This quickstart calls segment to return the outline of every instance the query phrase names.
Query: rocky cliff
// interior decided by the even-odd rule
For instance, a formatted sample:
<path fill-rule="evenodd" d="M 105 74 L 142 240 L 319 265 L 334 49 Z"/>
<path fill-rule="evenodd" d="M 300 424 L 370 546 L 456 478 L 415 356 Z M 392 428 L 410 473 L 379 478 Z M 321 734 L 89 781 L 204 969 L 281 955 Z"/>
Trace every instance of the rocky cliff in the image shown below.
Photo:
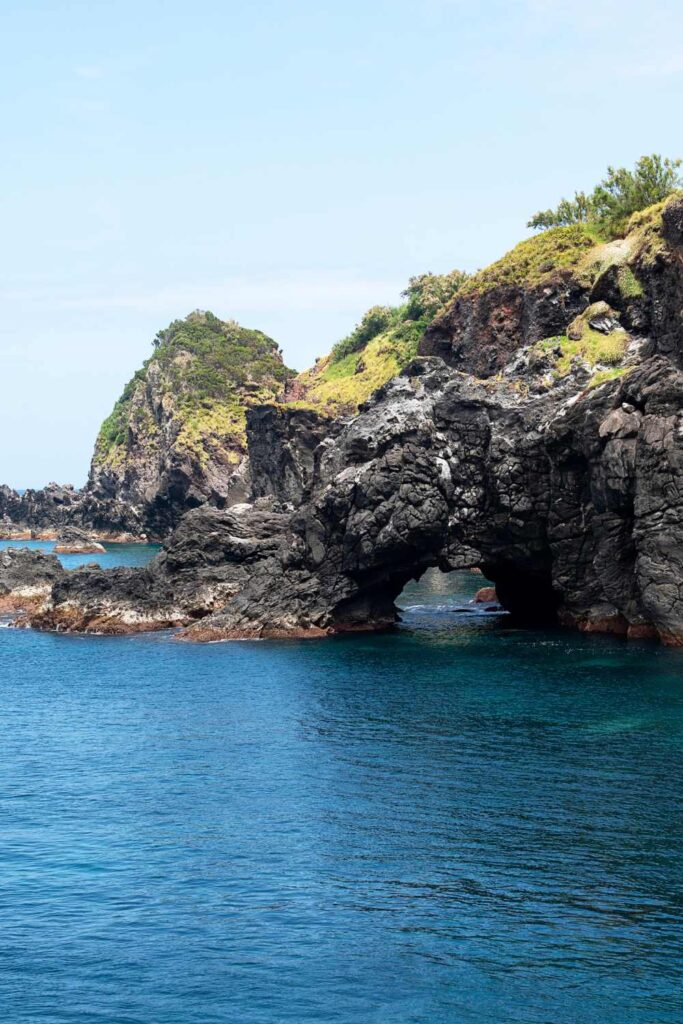
<path fill-rule="evenodd" d="M 411 360 L 424 329 L 444 310 L 467 276 L 456 270 L 446 275 L 423 274 L 410 280 L 399 307 L 372 307 L 352 333 L 310 370 L 298 375 L 286 369 L 275 342 L 260 333 L 197 311 L 156 335 L 154 354 L 133 377 L 100 430 L 85 490 L 53 484 L 22 496 L 7 488 L 0 489 L 0 536 L 53 538 L 66 526 L 89 530 L 102 539 L 165 539 L 185 512 L 205 502 L 220 509 L 250 496 L 277 495 L 284 501 L 301 500 L 310 474 L 313 450 L 323 437 L 334 433 L 339 418 L 356 413 L 360 404 Z M 248 417 L 253 416 L 254 429 L 248 429 Z"/>
<path fill-rule="evenodd" d="M 203 507 L 185 515 L 163 553 L 145 570 L 65 574 L 30 620 L 43 627 L 111 632 L 182 624 L 186 639 L 323 634 L 335 631 L 384 628 L 396 619 L 395 599 L 407 581 L 434 565 L 446 570 L 478 566 L 495 582 L 500 602 L 522 622 L 551 622 L 683 644 L 683 423 L 683 195 L 636 216 L 626 237 L 612 243 L 597 243 L 585 228 L 557 229 L 525 242 L 500 262 L 462 285 L 447 310 L 426 330 L 418 357 L 362 404 L 359 413 L 328 428 L 323 418 L 295 420 L 302 410 L 259 407 L 250 414 L 247 429 L 262 496 L 224 511 Z"/>
<path fill-rule="evenodd" d="M 89 497 L 101 503 L 114 500 L 128 504 L 148 535 L 165 536 L 185 511 L 206 501 L 219 507 L 245 498 L 251 492 L 247 466 L 246 414 L 249 407 L 275 399 L 292 373 L 285 367 L 277 344 L 260 331 L 245 329 L 233 321 L 223 322 L 210 313 L 196 311 L 157 334 L 153 355 L 133 377 L 99 432 L 86 491 Z"/>

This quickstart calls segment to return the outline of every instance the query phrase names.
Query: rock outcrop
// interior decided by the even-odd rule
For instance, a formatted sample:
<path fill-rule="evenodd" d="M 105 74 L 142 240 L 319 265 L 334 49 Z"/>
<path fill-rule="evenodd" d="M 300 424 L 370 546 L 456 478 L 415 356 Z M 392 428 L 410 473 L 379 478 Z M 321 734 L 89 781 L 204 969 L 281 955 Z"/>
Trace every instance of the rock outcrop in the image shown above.
<path fill-rule="evenodd" d="M 61 528 L 68 523 L 80 507 L 81 498 L 78 491 L 69 485 L 63 486 L 53 483 L 41 490 L 26 490 L 22 495 L 6 486 L 0 486 L 0 533 L 3 539 L 30 538 L 32 530 L 37 534 L 44 534 L 46 539 L 54 539 Z"/>
<path fill-rule="evenodd" d="M 92 554 L 96 553 L 100 554 L 105 553 L 105 549 L 103 545 L 93 538 L 88 532 L 72 527 L 66 527 L 60 531 L 54 550 L 54 554 Z"/>
<path fill-rule="evenodd" d="M 261 332 L 244 328 L 233 321 L 223 322 L 210 313 L 196 311 L 183 320 L 176 321 L 156 336 L 154 353 L 126 387 L 122 396 L 99 432 L 86 490 L 88 500 L 106 507 L 117 501 L 129 509 L 141 532 L 156 538 L 166 537 L 187 510 L 207 502 L 220 508 L 246 498 L 250 492 L 246 432 L 246 409 L 277 397 L 292 372 L 285 367 L 277 344 Z M 84 517 L 95 523 L 88 507 Z"/>
<path fill-rule="evenodd" d="M 199 311 L 171 325 L 156 337 L 154 354 L 134 376 L 100 430 L 85 489 L 54 485 L 21 496 L 8 488 L 0 489 L 0 532 L 3 537 L 54 539 L 65 526 L 88 530 L 99 540 L 166 539 L 186 511 L 206 503 L 220 509 L 253 496 L 271 494 L 289 502 L 302 500 L 312 468 L 312 451 L 320 437 L 334 435 L 338 418 L 354 414 L 375 389 L 396 374 L 414 357 L 423 328 L 444 310 L 467 276 L 458 270 L 446 275 L 425 274 L 411 279 L 404 295 L 408 301 L 400 307 L 373 307 L 358 327 L 310 370 L 296 376 L 284 366 L 277 344 L 261 333 Z M 251 416 L 265 420 L 251 431 L 247 422 Z M 268 431 L 275 431 L 278 443 L 272 449 Z"/>
<path fill-rule="evenodd" d="M 0 551 L 0 614 L 33 611 L 40 609 L 51 597 L 53 585 L 64 576 L 64 570 L 56 557 L 39 551 L 16 548 L 7 548 Z"/>
<path fill-rule="evenodd" d="M 321 454 L 343 427 L 344 421 L 332 419 L 312 409 L 283 406 L 279 404 L 254 407 L 247 412 L 247 431 L 251 495 L 254 499 L 270 496 L 284 504 L 298 505 L 309 495 L 318 475 Z"/>
<path fill-rule="evenodd" d="M 102 501 L 86 491 L 78 491 L 73 486 L 51 483 L 44 488 L 37 490 L 29 489 L 21 494 L 5 486 L 0 486 L 0 539 L 31 539 L 54 540 L 66 529 L 76 529 L 87 530 L 100 541 L 137 541 L 146 539 L 141 519 L 131 506 L 117 497 Z"/>
<path fill-rule="evenodd" d="M 683 644 L 683 332 L 683 197 L 678 196 L 638 217 L 626 239 L 597 247 L 561 229 L 531 241 L 459 292 L 450 311 L 425 336 L 422 355 L 374 393 L 357 415 L 330 428 L 322 418 L 297 418 L 275 407 L 254 409 L 248 421 L 249 447 L 258 468 L 252 479 L 260 497 L 224 510 L 200 508 L 182 518 L 165 551 L 144 569 L 69 574 L 53 584 L 50 600 L 31 620 L 40 627 L 111 632 L 181 624 L 185 639 L 320 635 L 351 630 L 387 628 L 397 619 L 395 600 L 407 581 L 433 565 L 445 570 L 478 567 L 494 582 L 498 599 L 520 622 L 550 623 Z M 519 308 L 511 320 L 508 288 L 517 289 Z"/>
<path fill-rule="evenodd" d="M 660 355 L 649 359 L 625 376 L 575 396 L 588 371 L 559 386 L 556 394 L 538 394 L 520 401 L 513 382 L 489 384 L 447 371 L 437 359 L 416 363 L 384 389 L 322 454 L 319 480 L 311 500 L 292 512 L 276 512 L 267 501 L 223 511 L 201 508 L 185 517 L 164 553 L 145 569 L 73 575 L 54 587 L 50 609 L 33 620 L 37 625 L 106 631 L 190 624 L 185 635 L 192 639 L 293 635 L 300 636 L 389 626 L 396 618 L 395 600 L 407 581 L 435 564 L 445 570 L 478 566 L 495 582 L 499 602 L 523 622 L 559 621 L 584 629 L 659 636 L 668 643 L 683 643 L 683 603 L 678 582 L 683 564 L 683 512 L 677 499 L 683 474 L 680 410 L 683 405 L 683 375 Z"/>

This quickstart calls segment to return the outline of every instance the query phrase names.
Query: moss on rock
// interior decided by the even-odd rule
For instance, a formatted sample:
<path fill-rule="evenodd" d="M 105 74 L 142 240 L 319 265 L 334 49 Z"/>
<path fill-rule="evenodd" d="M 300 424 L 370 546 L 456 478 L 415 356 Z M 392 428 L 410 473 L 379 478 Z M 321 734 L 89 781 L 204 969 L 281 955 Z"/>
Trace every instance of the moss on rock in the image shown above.
<path fill-rule="evenodd" d="M 575 359 L 580 359 L 590 367 L 613 367 L 621 363 L 627 353 L 630 337 L 626 331 L 618 329 L 606 334 L 586 325 L 580 336 L 571 338 L 566 335 L 557 336 L 543 340 L 532 347 L 531 354 L 544 357 L 552 363 L 554 375 L 560 377 L 569 373 Z"/>
<path fill-rule="evenodd" d="M 576 270 L 599 241 L 596 231 L 583 223 L 566 227 L 553 228 L 520 243 L 499 260 L 470 278 L 461 288 L 461 295 L 481 293 L 500 286 L 513 285 L 526 288 L 541 284 L 559 272 Z"/>
<path fill-rule="evenodd" d="M 209 312 L 195 311 L 183 320 L 177 320 L 155 336 L 155 352 L 134 375 L 101 428 L 97 439 L 94 464 L 119 470 L 129 454 L 129 448 L 160 444 L 161 421 L 174 421 L 175 446 L 192 454 L 203 464 L 209 456 L 204 442 L 211 437 L 213 446 L 223 444 L 245 450 L 245 411 L 247 406 L 274 399 L 294 373 L 285 367 L 277 344 L 262 332 L 245 328 L 234 321 L 223 321 Z"/>

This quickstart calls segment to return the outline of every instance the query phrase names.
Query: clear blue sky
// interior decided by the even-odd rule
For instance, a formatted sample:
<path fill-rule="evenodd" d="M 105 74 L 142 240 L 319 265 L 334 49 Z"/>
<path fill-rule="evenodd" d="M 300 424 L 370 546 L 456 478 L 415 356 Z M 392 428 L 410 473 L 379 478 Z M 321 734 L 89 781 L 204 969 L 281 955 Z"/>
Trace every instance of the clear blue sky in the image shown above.
<path fill-rule="evenodd" d="M 608 163 L 631 164 L 646 151 L 683 156 L 681 125 L 683 81 L 683 6 L 679 0 L 578 0 L 463 3 L 458 0 L 261 0 L 250 4 L 228 0 L 70 0 L 5 0 L 0 7 L 2 160 L 0 164 L 1 273 L 0 394 L 0 482 L 32 487 L 53 479 L 83 484 L 97 427 L 163 325 L 199 306 L 262 329 L 280 341 L 288 364 L 302 369 L 350 329 L 370 304 L 395 301 L 410 274 L 475 268 L 496 258 L 523 236 L 529 214 L 599 180 Z"/>

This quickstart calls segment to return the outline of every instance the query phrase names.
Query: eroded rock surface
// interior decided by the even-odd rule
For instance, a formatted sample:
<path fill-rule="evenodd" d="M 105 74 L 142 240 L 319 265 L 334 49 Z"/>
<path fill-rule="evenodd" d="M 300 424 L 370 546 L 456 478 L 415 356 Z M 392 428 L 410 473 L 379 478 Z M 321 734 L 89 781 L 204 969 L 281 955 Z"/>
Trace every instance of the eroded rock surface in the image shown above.
<path fill-rule="evenodd" d="M 14 612 L 40 609 L 51 596 L 52 586 L 64 576 L 64 570 L 56 556 L 25 548 L 7 548 L 0 551 L 0 613 Z"/>
<path fill-rule="evenodd" d="M 502 282 L 510 267 L 496 269 L 492 286 L 481 282 L 439 324 L 442 358 L 433 355 L 434 329 L 425 336 L 425 353 L 377 391 L 356 416 L 331 427 L 316 416 L 284 416 L 278 406 L 254 408 L 248 422 L 248 443 L 254 466 L 252 499 L 224 511 L 202 507 L 184 516 L 163 553 L 144 569 L 70 574 L 54 583 L 50 599 L 33 621 L 49 628 L 119 631 L 182 624 L 187 640 L 267 636 L 313 636 L 348 630 L 385 628 L 396 620 L 395 600 L 407 581 L 433 565 L 448 570 L 478 566 L 494 582 L 499 602 L 522 622 L 559 622 L 575 627 L 683 644 L 683 422 L 683 275 L 683 199 L 679 196 L 640 219 L 627 238 L 584 254 L 583 235 L 558 257 L 572 265 L 534 265 L 530 284 Z"/>
<path fill-rule="evenodd" d="M 407 581 L 434 564 L 445 570 L 478 566 L 494 581 L 499 601 L 522 621 L 559 621 L 585 629 L 658 636 L 671 643 L 683 642 L 683 599 L 680 589 L 683 549 L 683 511 L 679 499 L 683 470 L 682 430 L 683 374 L 661 355 L 639 364 L 624 378 L 582 391 L 580 374 L 549 392 L 520 396 L 513 382 L 484 382 L 447 370 L 439 360 L 420 360 L 382 390 L 320 455 L 320 480 L 310 500 L 292 511 L 279 511 L 266 499 L 224 511 L 203 508 L 185 516 L 166 550 L 145 569 L 70 575 L 53 588 L 51 607 L 35 621 L 42 626 L 110 631 L 184 624 L 187 638 L 208 639 L 256 636 L 319 635 L 323 632 L 385 627 L 396 620 L 394 601 Z"/>
<path fill-rule="evenodd" d="M 50 483 L 45 488 L 27 490 L 21 494 L 6 486 L 0 486 L 0 539 L 34 539 L 55 540 L 67 529 L 86 530 L 100 541 L 137 541 L 145 539 L 144 527 L 140 516 L 129 503 L 115 496 L 102 500 L 86 490 L 79 491 L 72 486 Z"/>
<path fill-rule="evenodd" d="M 84 554 L 105 553 L 105 547 L 86 531 L 73 527 L 65 527 L 59 533 L 54 550 L 55 554 Z"/>

